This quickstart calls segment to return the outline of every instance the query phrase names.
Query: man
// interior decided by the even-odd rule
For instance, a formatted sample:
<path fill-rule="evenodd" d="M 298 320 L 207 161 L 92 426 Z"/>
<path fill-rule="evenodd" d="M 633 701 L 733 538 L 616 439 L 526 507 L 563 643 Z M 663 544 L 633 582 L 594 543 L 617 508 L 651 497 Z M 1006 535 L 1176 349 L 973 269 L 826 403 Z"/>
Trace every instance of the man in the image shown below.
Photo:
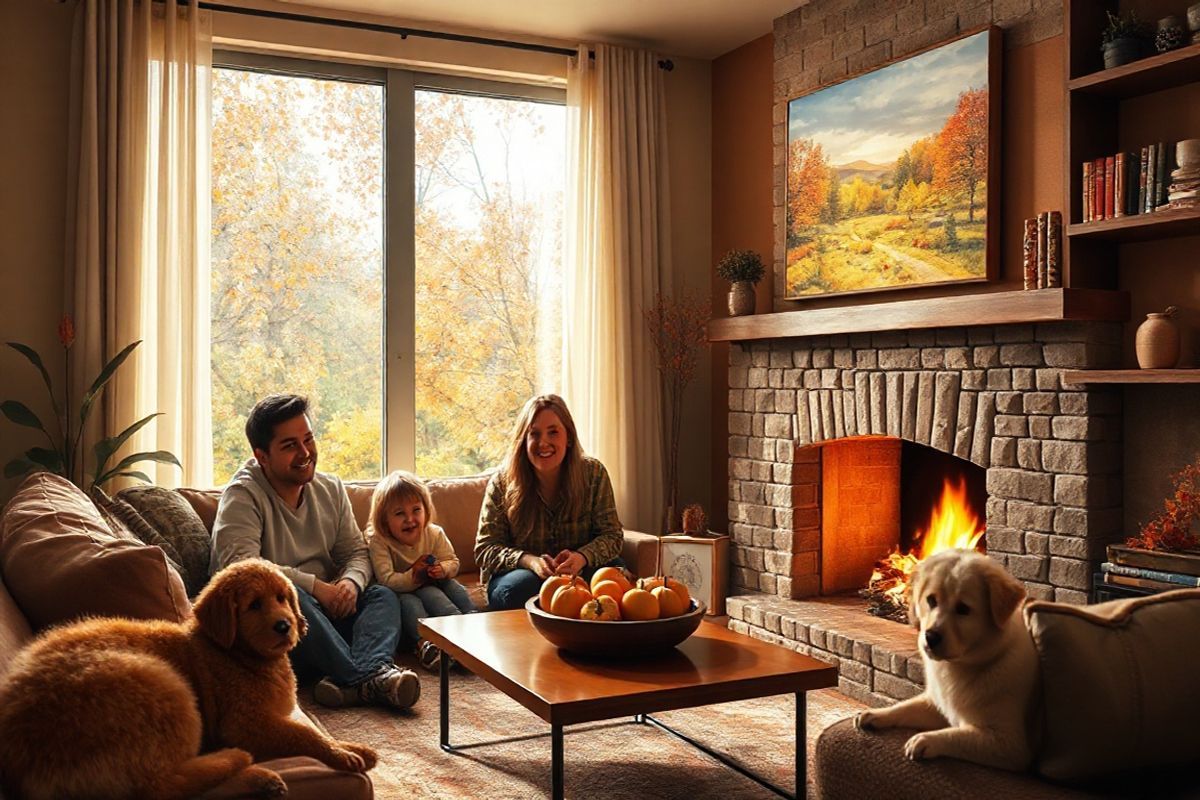
<path fill-rule="evenodd" d="M 254 455 L 223 490 L 213 530 L 211 573 L 243 558 L 262 557 L 279 565 L 295 585 L 309 630 L 291 654 L 297 672 L 323 675 L 313 694 L 318 703 L 334 707 L 363 702 L 408 709 L 420 696 L 420 682 L 413 671 L 398 669 L 392 662 L 400 631 L 401 609 L 395 593 L 383 586 L 370 584 L 372 574 L 366 542 L 354 519 L 346 489 L 336 476 L 316 472 L 317 446 L 308 415 L 308 399 L 294 395 L 272 395 L 258 402 L 249 415 L 245 430 Z"/>

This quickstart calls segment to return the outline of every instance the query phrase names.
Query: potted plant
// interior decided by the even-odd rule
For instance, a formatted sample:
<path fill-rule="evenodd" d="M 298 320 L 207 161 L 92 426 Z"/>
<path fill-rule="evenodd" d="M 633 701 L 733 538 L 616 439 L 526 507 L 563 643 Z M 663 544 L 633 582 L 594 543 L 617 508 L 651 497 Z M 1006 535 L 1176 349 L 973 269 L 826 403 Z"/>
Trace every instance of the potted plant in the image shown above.
<path fill-rule="evenodd" d="M 732 284 L 728 297 L 728 305 L 730 316 L 737 316 L 753 314 L 755 306 L 755 295 L 753 286 L 762 278 L 765 270 L 760 256 L 752 250 L 732 250 L 721 259 L 717 266 L 718 275 Z"/>
<path fill-rule="evenodd" d="M 1150 28 L 1146 23 L 1138 18 L 1135 11 L 1131 10 L 1127 16 L 1107 12 L 1108 24 L 1102 32 L 1101 45 L 1105 68 L 1108 69 L 1135 61 L 1143 55 L 1145 44 L 1150 39 Z"/>

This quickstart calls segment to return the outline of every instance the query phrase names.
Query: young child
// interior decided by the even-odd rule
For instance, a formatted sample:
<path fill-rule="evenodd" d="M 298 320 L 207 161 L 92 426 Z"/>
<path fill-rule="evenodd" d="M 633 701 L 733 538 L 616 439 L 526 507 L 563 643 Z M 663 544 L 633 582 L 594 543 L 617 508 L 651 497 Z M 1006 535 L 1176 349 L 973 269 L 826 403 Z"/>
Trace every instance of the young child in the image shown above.
<path fill-rule="evenodd" d="M 395 471 L 380 481 L 373 494 L 370 518 L 369 550 L 377 581 L 398 593 L 402 611 L 400 647 L 412 647 L 422 666 L 432 671 L 439 669 L 442 654 L 438 648 L 418 637 L 418 621 L 426 617 L 468 613 L 476 610 L 464 586 L 453 578 L 459 572 L 460 562 L 444 530 L 429 521 L 434 511 L 429 490 L 419 478 L 409 472 Z"/>

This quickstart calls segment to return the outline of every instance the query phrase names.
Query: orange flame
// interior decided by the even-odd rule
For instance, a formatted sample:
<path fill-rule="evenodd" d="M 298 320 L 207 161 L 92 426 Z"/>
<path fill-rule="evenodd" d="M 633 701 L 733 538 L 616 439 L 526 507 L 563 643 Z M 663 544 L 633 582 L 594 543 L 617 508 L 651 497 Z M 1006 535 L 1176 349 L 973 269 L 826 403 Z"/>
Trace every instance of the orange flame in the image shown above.
<path fill-rule="evenodd" d="M 936 553 L 949 549 L 976 549 L 986 530 L 969 505 L 965 479 L 953 482 L 945 478 L 940 502 L 933 509 L 928 527 L 915 533 L 913 551 L 901 554 L 898 549 L 876 564 L 869 583 L 869 589 L 883 594 L 899 606 L 906 605 L 910 576 L 918 563 Z"/>

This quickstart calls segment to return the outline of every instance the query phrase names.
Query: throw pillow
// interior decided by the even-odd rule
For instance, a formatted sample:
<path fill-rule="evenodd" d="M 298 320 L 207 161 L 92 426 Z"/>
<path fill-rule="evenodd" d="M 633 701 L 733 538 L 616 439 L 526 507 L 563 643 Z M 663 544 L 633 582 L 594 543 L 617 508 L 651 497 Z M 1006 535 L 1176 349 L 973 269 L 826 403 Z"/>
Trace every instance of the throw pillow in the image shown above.
<path fill-rule="evenodd" d="M 190 596 L 195 597 L 208 581 L 211 544 L 210 536 L 199 516 L 188 502 L 174 490 L 150 485 L 130 487 L 118 492 L 116 498 L 124 501 L 135 509 L 143 520 L 151 526 L 160 536 L 171 544 L 178 556 L 182 576 Z"/>
<path fill-rule="evenodd" d="M 116 535 L 131 537 L 145 544 L 160 547 L 163 551 L 172 567 L 182 575 L 181 559 L 173 544 L 158 533 L 139 513 L 135 508 L 119 498 L 109 497 L 100 487 L 93 487 L 90 496 Z"/>
<path fill-rule="evenodd" d="M 1040 660 L 1044 709 L 1044 737 L 1038 762 L 1039 773 L 1054 780 L 1074 782 L 1095 779 L 1128 769 L 1200 762 L 1195 743 L 1195 720 L 1200 718 L 1200 693 L 1195 688 L 1195 669 L 1200 660 L 1200 589 L 1189 589 L 1083 607 L 1038 601 L 1026 604 L 1025 614 Z"/>
<path fill-rule="evenodd" d="M 40 471 L 25 479 L 5 508 L 0 523 L 0 571 L 7 589 L 34 629 L 93 615 L 182 621 L 190 617 L 190 606 L 181 579 L 169 566 L 161 549 L 113 535 L 89 497 L 63 477 Z"/>

